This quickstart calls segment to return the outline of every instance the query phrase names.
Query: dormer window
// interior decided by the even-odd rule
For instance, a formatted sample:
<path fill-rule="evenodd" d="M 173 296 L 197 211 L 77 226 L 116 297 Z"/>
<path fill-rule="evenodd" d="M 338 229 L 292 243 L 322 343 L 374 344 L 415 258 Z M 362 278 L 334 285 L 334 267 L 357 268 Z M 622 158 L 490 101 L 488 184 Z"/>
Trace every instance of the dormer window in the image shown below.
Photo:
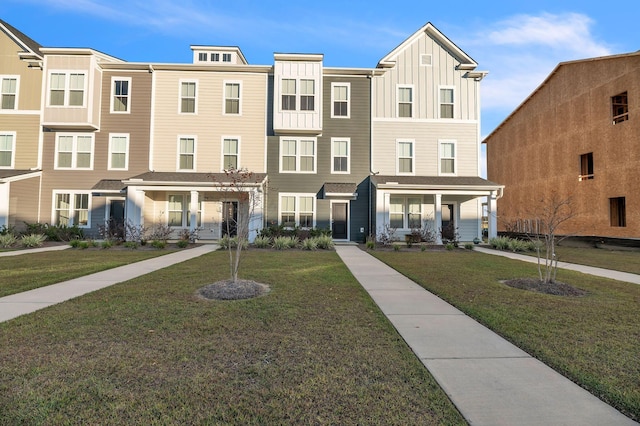
<path fill-rule="evenodd" d="M 208 57 L 208 54 L 205 52 L 200 52 L 198 55 L 198 59 L 200 62 L 204 62 L 207 61 Z"/>
<path fill-rule="evenodd" d="M 225 62 L 231 62 L 231 54 L 229 53 L 223 53 L 222 57 L 222 61 Z"/>
<path fill-rule="evenodd" d="M 219 53 L 212 53 L 211 56 L 211 61 L 214 62 L 218 62 L 220 61 L 220 57 Z"/>
<path fill-rule="evenodd" d="M 314 87 L 314 80 L 301 80 L 301 104 L 300 109 L 303 111 L 313 111 L 314 109 L 315 92 Z"/>
<path fill-rule="evenodd" d="M 282 79 L 282 110 L 292 111 L 296 110 L 296 79 Z"/>

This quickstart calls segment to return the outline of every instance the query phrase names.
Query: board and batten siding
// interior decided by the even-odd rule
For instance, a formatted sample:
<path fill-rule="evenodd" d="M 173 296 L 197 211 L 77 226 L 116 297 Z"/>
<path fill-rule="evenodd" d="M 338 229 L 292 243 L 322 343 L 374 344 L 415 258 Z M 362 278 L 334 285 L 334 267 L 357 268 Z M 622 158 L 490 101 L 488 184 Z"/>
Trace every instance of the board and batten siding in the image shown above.
<path fill-rule="evenodd" d="M 438 43 L 426 34 L 424 34 L 397 54 L 395 67 L 388 70 L 382 75 L 373 79 L 374 110 L 373 114 L 374 118 L 396 118 L 397 92 L 398 85 L 407 85 L 413 87 L 413 117 L 419 119 L 427 119 L 434 120 L 439 119 L 439 87 L 454 87 L 454 120 L 478 120 L 477 100 L 480 83 L 472 78 L 463 77 L 467 71 L 455 69 L 459 62 Z M 431 55 L 431 65 L 421 65 L 421 55 Z"/>
<path fill-rule="evenodd" d="M 222 159 L 222 137 L 236 137 L 240 139 L 240 167 L 255 172 L 265 172 L 265 152 L 267 73 L 198 72 L 168 71 L 155 70 L 153 153 L 152 166 L 155 171 L 177 171 L 178 136 L 193 136 L 196 140 L 196 172 L 219 172 L 223 170 Z M 225 81 L 241 83 L 241 115 L 223 115 Z M 180 114 L 179 110 L 181 81 L 196 81 L 196 114 Z"/>
<path fill-rule="evenodd" d="M 478 156 L 477 125 L 473 123 L 437 123 L 415 122 L 408 126 L 406 122 L 378 121 L 372 123 L 373 130 L 372 153 L 372 170 L 382 175 L 396 175 L 397 140 L 414 140 L 415 175 L 424 176 L 438 176 L 439 141 L 456 141 L 456 171 L 458 176 L 478 176 Z"/>

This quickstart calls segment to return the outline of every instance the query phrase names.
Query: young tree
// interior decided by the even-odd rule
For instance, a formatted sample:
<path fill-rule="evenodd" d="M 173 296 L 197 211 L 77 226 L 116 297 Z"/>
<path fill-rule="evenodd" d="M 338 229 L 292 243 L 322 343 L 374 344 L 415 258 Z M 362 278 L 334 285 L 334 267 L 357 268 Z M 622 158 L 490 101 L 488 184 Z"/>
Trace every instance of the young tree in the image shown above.
<path fill-rule="evenodd" d="M 220 189 L 224 194 L 222 201 L 223 208 L 233 208 L 233 202 L 238 203 L 234 214 L 223 214 L 228 240 L 227 248 L 229 255 L 230 278 L 233 282 L 237 282 L 241 261 L 242 250 L 247 247 L 252 232 L 257 232 L 260 219 L 256 217 L 256 212 L 262 208 L 262 195 L 264 191 L 264 184 L 257 175 L 246 169 L 239 169 L 232 168 L 223 170 L 226 177 L 225 181 L 216 182 Z M 232 240 L 230 233 L 235 230 L 236 235 Z"/>
<path fill-rule="evenodd" d="M 549 195 L 545 196 L 538 200 L 537 206 L 531 209 L 530 215 L 533 219 L 533 224 L 534 228 L 528 237 L 536 243 L 536 248 L 538 263 L 538 269 L 540 280 L 546 283 L 554 283 L 556 278 L 558 259 L 555 252 L 556 244 L 569 236 L 568 234 L 558 235 L 561 225 L 573 218 L 577 214 L 573 211 L 571 195 L 564 198 L 554 192 Z M 542 250 L 544 250 L 544 259 L 542 259 Z"/>

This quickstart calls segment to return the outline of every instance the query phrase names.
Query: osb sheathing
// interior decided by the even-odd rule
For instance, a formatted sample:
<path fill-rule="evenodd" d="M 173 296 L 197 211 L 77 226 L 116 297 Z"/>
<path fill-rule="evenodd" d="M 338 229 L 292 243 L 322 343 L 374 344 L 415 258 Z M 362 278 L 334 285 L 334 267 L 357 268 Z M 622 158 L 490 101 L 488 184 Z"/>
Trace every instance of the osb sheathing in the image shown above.
<path fill-rule="evenodd" d="M 497 129 L 486 139 L 488 180 L 505 185 L 504 197 L 497 202 L 498 228 L 503 231 L 516 220 L 530 218 L 540 199 L 547 198 L 555 192 L 561 198 L 571 197 L 575 217 L 561 229 L 560 233 L 590 236 L 640 238 L 640 53 L 560 64 L 543 84 Z M 611 97 L 626 91 L 629 99 L 629 120 L 613 125 Z M 610 226 L 609 198 L 626 197 L 626 227 Z M 580 167 L 580 155 L 593 152 L 594 179 L 579 181 Z"/>

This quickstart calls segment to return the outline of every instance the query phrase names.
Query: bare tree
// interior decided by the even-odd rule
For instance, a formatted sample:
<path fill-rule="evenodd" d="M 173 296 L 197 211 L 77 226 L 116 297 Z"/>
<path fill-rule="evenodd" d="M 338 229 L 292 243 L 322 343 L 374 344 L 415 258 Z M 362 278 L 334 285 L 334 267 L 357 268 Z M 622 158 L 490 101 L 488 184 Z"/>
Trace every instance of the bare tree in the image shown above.
<path fill-rule="evenodd" d="M 226 181 L 216 183 L 224 194 L 222 201 L 223 208 L 234 209 L 233 213 L 223 211 L 224 225 L 228 240 L 227 248 L 229 255 L 230 278 L 233 282 L 237 282 L 241 261 L 242 250 L 246 248 L 249 242 L 252 225 L 256 220 L 255 215 L 256 211 L 262 204 L 262 194 L 259 190 L 263 182 L 258 182 L 257 177 L 254 173 L 246 169 L 239 169 L 232 168 L 225 169 Z M 233 239 L 230 234 L 235 232 Z M 232 204 L 237 202 L 237 207 Z"/>
<path fill-rule="evenodd" d="M 540 280 L 546 283 L 554 283 L 556 278 L 558 259 L 556 255 L 556 244 L 571 235 L 568 234 L 558 235 L 561 225 L 576 216 L 572 206 L 572 196 L 562 197 L 554 191 L 550 195 L 540 198 L 536 207 L 532 209 L 529 215 L 532 219 L 532 229 L 528 234 L 529 238 L 535 242 L 538 262 L 538 269 Z M 542 250 L 544 250 L 544 259 L 542 259 Z"/>

